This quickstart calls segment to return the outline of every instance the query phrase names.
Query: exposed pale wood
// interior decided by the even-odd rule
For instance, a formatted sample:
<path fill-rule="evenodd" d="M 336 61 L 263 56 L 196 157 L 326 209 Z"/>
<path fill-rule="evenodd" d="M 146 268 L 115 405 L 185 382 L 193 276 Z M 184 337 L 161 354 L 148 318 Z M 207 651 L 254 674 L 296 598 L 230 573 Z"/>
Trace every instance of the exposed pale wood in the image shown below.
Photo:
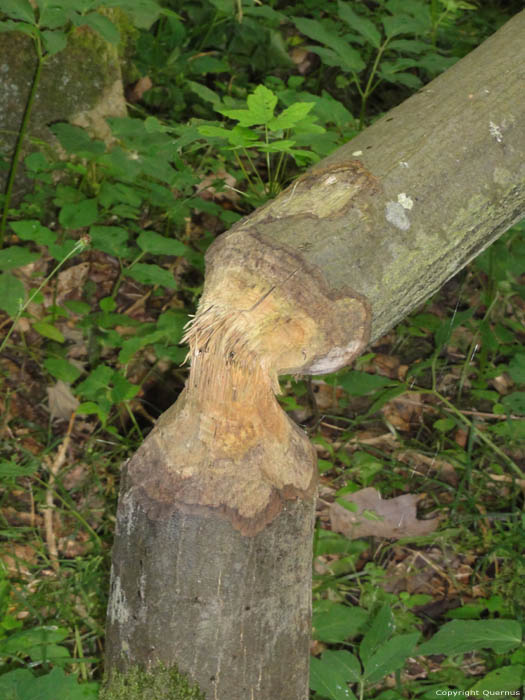
<path fill-rule="evenodd" d="M 422 301 L 525 213 L 525 12 L 518 15 L 484 45 L 293 184 L 282 195 L 220 237 L 208 252 L 205 289 L 197 317 L 189 332 L 192 366 L 189 383 L 176 405 L 167 412 L 126 467 L 120 500 L 108 621 L 107 661 L 110 672 L 137 664 L 152 668 L 158 661 L 175 664 L 198 681 L 208 697 L 220 700 L 307 700 L 311 539 L 315 485 L 315 454 L 302 432 L 281 412 L 273 395 L 279 372 L 324 373 L 343 367 L 364 349 L 369 336 L 375 339 Z"/>

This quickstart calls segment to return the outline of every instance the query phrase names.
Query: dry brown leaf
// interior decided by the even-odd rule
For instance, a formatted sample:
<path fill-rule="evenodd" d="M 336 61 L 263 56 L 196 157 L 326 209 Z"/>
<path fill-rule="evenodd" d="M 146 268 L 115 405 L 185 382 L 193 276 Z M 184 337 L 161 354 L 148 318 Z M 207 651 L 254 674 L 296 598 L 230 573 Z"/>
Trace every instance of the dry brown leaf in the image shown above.
<path fill-rule="evenodd" d="M 399 430 L 410 431 L 412 424 L 419 424 L 422 416 L 425 405 L 422 400 L 421 394 L 416 393 L 412 393 L 408 396 L 402 395 L 386 403 L 381 410 L 386 420 L 393 426 Z"/>
<path fill-rule="evenodd" d="M 140 101 L 145 93 L 153 87 L 153 84 L 149 76 L 144 76 L 139 79 L 134 83 L 130 86 L 127 87 L 125 92 L 127 101 L 131 103 L 136 103 Z"/>
<path fill-rule="evenodd" d="M 423 475 L 432 474 L 436 475 L 449 484 L 456 486 L 459 480 L 455 468 L 451 463 L 439 458 L 426 456 L 414 450 L 405 450 L 396 454 L 397 460 L 410 466 L 416 472 Z"/>
<path fill-rule="evenodd" d="M 63 270 L 58 274 L 57 293 L 56 299 L 58 304 L 62 303 L 66 299 L 79 298 L 81 294 L 89 272 L 89 263 L 84 262 Z"/>
<path fill-rule="evenodd" d="M 349 511 L 339 504 L 335 503 L 330 506 L 330 517 L 332 530 L 339 532 L 351 539 L 369 536 L 383 537 L 393 539 L 411 536 L 427 535 L 435 531 L 439 523 L 439 517 L 431 520 L 417 520 L 416 504 L 421 499 L 421 495 L 406 494 L 390 499 L 383 500 L 380 493 L 372 486 L 359 491 L 343 496 L 345 500 L 358 506 L 356 512 Z M 380 520 L 372 519 L 379 516 Z"/>
<path fill-rule="evenodd" d="M 52 418 L 56 418 L 68 420 L 79 405 L 79 401 L 72 393 L 70 385 L 59 379 L 55 385 L 47 388 L 50 414 Z"/>

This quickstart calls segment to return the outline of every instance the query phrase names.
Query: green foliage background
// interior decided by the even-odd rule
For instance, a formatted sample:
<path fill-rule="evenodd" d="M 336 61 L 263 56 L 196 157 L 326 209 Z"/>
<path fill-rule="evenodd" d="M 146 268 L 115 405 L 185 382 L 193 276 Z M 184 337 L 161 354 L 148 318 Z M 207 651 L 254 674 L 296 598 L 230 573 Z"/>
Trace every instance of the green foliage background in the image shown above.
<path fill-rule="evenodd" d="M 0 694 L 11 699 L 98 697 L 109 558 L 119 463 L 137 447 L 163 402 L 151 406 L 150 392 L 169 381 L 171 402 L 185 381 L 183 330 L 201 292 L 205 250 L 217 234 L 282 190 L 293 178 L 469 52 L 522 7 L 520 2 L 433 0 L 257 2 L 250 0 L 124 1 L 68 0 L 0 0 L 0 31 L 7 42 L 14 31 L 32 37 L 36 68 L 15 150 L 0 152 L 7 185 L 0 202 L 0 318 L 2 361 L 0 365 L 4 415 L 0 459 L 2 507 L 9 509 L 9 493 L 18 494 L 14 511 L 21 512 L 30 493 L 33 512 L 49 508 L 83 544 L 77 555 L 52 554 L 43 526 L 4 514 L 1 533 L 8 551 L 0 570 Z M 437 474 L 411 475 L 410 490 L 427 494 L 426 513 L 440 512 L 444 522 L 433 539 L 412 538 L 403 545 L 421 553 L 433 545 L 475 562 L 472 577 L 482 594 L 463 593 L 458 605 L 428 627 L 417 614 L 433 597 L 382 588 L 394 546 L 344 538 L 319 525 L 315 543 L 314 632 L 317 653 L 312 659 L 312 698 L 430 698 L 440 689 L 514 691 L 522 687 L 525 661 L 523 642 L 523 534 L 525 363 L 523 322 L 525 225 L 519 225 L 489 249 L 441 295 L 441 315 L 430 302 L 350 369 L 324 379 L 336 400 L 335 414 L 319 414 L 312 383 L 285 378 L 283 405 L 305 424 L 320 451 L 319 470 L 337 498 L 373 484 L 386 497 L 405 492 L 408 477 L 398 453 L 403 446 L 452 464 L 459 478 L 454 489 Z M 51 126 L 65 157 L 32 141 L 29 123 L 41 71 L 80 27 L 121 48 L 121 32 L 105 11 L 114 7 L 126 12 L 134 27 L 134 41 L 122 52 L 129 83 L 149 78 L 148 89 L 132 99 L 128 117 L 109 119 L 112 137 L 110 145 L 65 122 Z M 83 423 L 82 450 L 69 466 L 52 471 L 68 422 L 49 415 L 44 389 L 59 386 Z M 399 397 L 424 397 L 432 408 L 418 428 L 402 435 L 383 410 Z M 59 274 L 86 262 L 90 270 L 76 294 L 60 299 Z M 359 443 L 360 435 L 381 424 L 395 436 L 397 452 Z M 374 364 L 381 353 L 400 354 L 408 368 L 403 377 L 383 375 Z M 11 377 L 12 366 L 30 370 L 39 396 L 31 396 Z M 33 186 L 15 203 L 12 188 L 21 171 Z M 78 461 L 88 478 L 70 489 L 64 484 Z M 100 494 L 100 517 L 92 518 L 88 492 Z M 406 668 L 413 656 L 423 660 L 424 673 L 410 675 Z M 19 405 L 37 400 L 45 407 L 29 416 Z M 498 492 L 487 471 L 506 482 Z M 473 657 L 480 672 L 468 671 Z M 454 375 L 453 389 L 442 379 Z"/>

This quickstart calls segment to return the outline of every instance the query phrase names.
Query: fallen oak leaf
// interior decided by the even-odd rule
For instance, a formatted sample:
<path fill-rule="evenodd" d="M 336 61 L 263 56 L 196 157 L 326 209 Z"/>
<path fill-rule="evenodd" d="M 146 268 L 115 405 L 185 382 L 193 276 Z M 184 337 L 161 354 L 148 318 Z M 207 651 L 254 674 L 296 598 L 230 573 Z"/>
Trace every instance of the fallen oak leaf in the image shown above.
<path fill-rule="evenodd" d="M 416 505 L 422 495 L 406 494 L 390 499 L 383 500 L 380 493 L 374 487 L 368 487 L 350 494 L 346 494 L 341 498 L 350 504 L 355 513 L 336 502 L 331 505 L 329 511 L 332 530 L 340 533 L 350 539 L 356 539 L 361 537 L 372 536 L 396 539 L 412 536 L 428 535 L 436 530 L 440 521 L 439 517 L 428 520 L 417 520 Z"/>

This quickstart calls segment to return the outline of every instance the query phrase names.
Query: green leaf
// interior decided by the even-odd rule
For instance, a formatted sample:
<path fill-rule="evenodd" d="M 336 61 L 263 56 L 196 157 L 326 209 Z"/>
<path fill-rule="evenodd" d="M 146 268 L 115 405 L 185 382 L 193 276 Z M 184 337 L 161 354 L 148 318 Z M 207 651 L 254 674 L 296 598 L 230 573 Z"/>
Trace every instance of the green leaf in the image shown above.
<path fill-rule="evenodd" d="M 99 365 L 89 374 L 87 378 L 76 387 L 76 395 L 89 399 L 96 400 L 99 398 L 99 392 L 106 392 L 115 371 L 105 365 Z"/>
<path fill-rule="evenodd" d="M 56 667 L 47 674 L 38 677 L 33 675 L 29 669 L 16 669 L 0 676 L 0 695 L 7 700 L 27 700 L 31 698 L 35 700 L 56 700 L 62 698 L 69 700 L 95 700 L 98 694 L 98 683 L 79 684 L 75 675 L 66 676 L 62 668 Z"/>
<path fill-rule="evenodd" d="M 348 686 L 348 682 L 356 682 L 360 677 L 361 668 L 358 659 L 348 651 L 335 651 L 327 650 L 320 659 L 313 657 L 310 661 L 310 687 L 324 697 L 333 700 L 355 700 L 355 696 Z"/>
<path fill-rule="evenodd" d="M 381 44 L 381 35 L 380 33 L 372 21 L 361 16 L 355 13 L 349 4 L 339 1 L 338 4 L 338 13 L 340 18 L 353 29 L 359 33 L 366 41 L 376 48 L 379 48 Z"/>
<path fill-rule="evenodd" d="M 38 332 L 41 336 L 48 338 L 57 342 L 62 343 L 66 341 L 63 335 L 56 327 L 49 323 L 45 321 L 37 321 L 32 324 L 32 328 Z"/>
<path fill-rule="evenodd" d="M 43 30 L 41 34 L 46 52 L 50 56 L 54 55 L 65 49 L 67 45 L 67 34 L 61 31 L 55 30 Z"/>
<path fill-rule="evenodd" d="M 231 119 L 237 120 L 241 126 L 251 127 L 250 126 L 267 124 L 272 118 L 277 101 L 277 96 L 270 90 L 263 85 L 259 85 L 252 94 L 248 96 L 247 101 L 248 109 L 219 109 L 218 112 Z"/>
<path fill-rule="evenodd" d="M 428 641 L 419 646 L 416 652 L 418 655 L 443 654 L 450 656 L 483 649 L 491 649 L 497 653 L 506 653 L 520 644 L 522 637 L 521 625 L 516 620 L 487 620 L 471 621 L 455 620 L 442 626 L 434 636 Z"/>
<path fill-rule="evenodd" d="M 57 234 L 41 224 L 39 220 L 23 220 L 11 222 L 10 225 L 19 238 L 23 240 L 30 240 L 38 244 L 47 246 L 55 242 Z"/>
<path fill-rule="evenodd" d="M 120 43 L 120 32 L 113 22 L 107 17 L 102 15 L 97 12 L 93 12 L 82 16 L 81 21 L 82 25 L 86 25 L 96 32 L 106 41 L 111 44 L 116 45 Z"/>
<path fill-rule="evenodd" d="M 486 676 L 468 689 L 468 694 L 474 697 L 486 697 L 489 695 L 502 697 L 504 693 L 521 689 L 525 680 L 525 665 L 517 664 L 502 667 L 489 672 Z M 495 691 L 493 694 L 487 691 Z"/>
<path fill-rule="evenodd" d="M 181 242 L 172 238 L 168 238 L 152 231 L 147 230 L 143 230 L 137 238 L 137 244 L 143 251 L 153 254 L 158 255 L 185 256 L 189 250 L 187 246 Z"/>
<path fill-rule="evenodd" d="M 364 676 L 370 684 L 378 682 L 391 673 L 402 668 L 406 660 L 413 652 L 419 638 L 419 633 L 412 633 L 394 637 L 381 645 L 365 664 L 364 672 Z"/>
<path fill-rule="evenodd" d="M 69 229 L 78 229 L 90 226 L 97 220 L 98 214 L 97 199 L 85 199 L 77 203 L 65 204 L 62 208 L 59 214 L 59 221 L 62 226 Z"/>
<path fill-rule="evenodd" d="M 23 283 L 17 278 L 7 273 L 0 273 L 0 308 L 4 311 L 12 318 L 16 317 L 20 310 L 25 300 L 26 293 Z"/>
<path fill-rule="evenodd" d="M 38 34 L 38 29 L 34 24 L 30 24 L 23 22 L 8 20 L 0 21 L 0 32 L 11 32 L 13 31 L 18 32 L 34 37 Z"/>
<path fill-rule="evenodd" d="M 40 258 L 40 253 L 34 253 L 25 248 L 18 246 L 11 246 L 0 251 L 0 270 L 8 270 L 22 267 L 31 263 Z"/>
<path fill-rule="evenodd" d="M 127 12 L 132 17 L 134 25 L 139 29 L 149 29 L 152 24 L 157 20 L 161 13 L 166 14 L 170 13 L 170 10 L 162 9 L 156 0 L 105 0 L 103 4 L 108 7 L 117 7 Z"/>
<path fill-rule="evenodd" d="M 81 370 L 76 367 L 63 358 L 53 357 L 49 357 L 44 362 L 44 366 L 51 375 L 58 379 L 70 384 L 74 382 L 81 374 Z"/>
<path fill-rule="evenodd" d="M 331 31 L 318 21 L 304 18 L 297 18 L 294 21 L 300 32 L 324 45 L 327 49 L 321 50 L 317 47 L 308 47 L 316 53 L 329 65 L 336 66 L 350 72 L 360 72 L 365 68 L 365 64 L 361 58 L 359 51 L 349 46 L 346 40 Z"/>
<path fill-rule="evenodd" d="M 113 387 L 110 395 L 112 400 L 116 403 L 132 399 L 140 391 L 140 387 L 131 383 L 124 375 L 119 372 L 115 372 L 112 379 Z"/>
<path fill-rule="evenodd" d="M 230 131 L 228 129 L 211 125 L 203 125 L 198 127 L 198 132 L 203 136 L 207 138 L 220 138 L 228 140 L 229 139 Z"/>
<path fill-rule="evenodd" d="M 90 228 L 89 234 L 91 238 L 91 246 L 96 249 L 118 258 L 129 258 L 131 253 L 129 246 L 127 244 L 129 234 L 127 230 L 121 227 L 115 226 L 107 226 L 95 225 Z"/>
<path fill-rule="evenodd" d="M 10 17 L 17 20 L 22 20 L 34 24 L 35 22 L 35 18 L 34 11 L 29 1 L 30 0 L 0 0 L 0 11 L 6 14 Z"/>
<path fill-rule="evenodd" d="M 315 106 L 315 102 L 297 102 L 285 109 L 277 116 L 272 119 L 268 122 L 268 128 L 274 131 L 292 128 L 305 119 L 308 114 Z"/>
<path fill-rule="evenodd" d="M 525 384 L 525 353 L 516 353 L 508 363 L 508 372 L 511 377 L 516 383 L 521 384 Z"/>
<path fill-rule="evenodd" d="M 89 155 L 100 155 L 104 153 L 106 148 L 104 143 L 100 140 L 92 139 L 84 129 L 67 123 L 59 122 L 51 126 L 50 129 L 58 139 L 60 143 L 67 152 L 82 156 Z"/>
<path fill-rule="evenodd" d="M 108 415 L 108 411 L 104 410 L 101 406 L 96 403 L 91 401 L 80 403 L 75 412 L 80 415 L 89 415 L 94 414 L 98 416 L 99 420 L 103 423 L 107 422 Z"/>
<path fill-rule="evenodd" d="M 39 2 L 38 4 L 40 9 L 39 22 L 39 26 L 51 29 L 56 29 L 65 25 L 66 25 L 73 9 L 68 7 L 67 9 L 62 6 L 49 6 L 45 3 Z"/>
<path fill-rule="evenodd" d="M 259 116 L 260 122 L 262 124 L 267 123 L 273 116 L 275 108 L 277 104 L 277 97 L 270 89 L 263 85 L 259 85 L 247 98 L 247 104 L 251 113 Z"/>
<path fill-rule="evenodd" d="M 149 264 L 137 263 L 131 268 L 125 271 L 126 275 L 145 285 L 161 285 L 171 289 L 176 289 L 177 285 L 171 272 L 154 264 Z"/>
<path fill-rule="evenodd" d="M 525 392 L 520 391 L 514 392 L 501 398 L 501 403 L 509 413 L 514 413 L 521 414 L 525 415 Z"/>
<path fill-rule="evenodd" d="M 369 660 L 381 643 L 390 637 L 394 628 L 392 615 L 389 603 L 385 603 L 380 609 L 374 618 L 369 628 L 365 634 L 360 644 L 359 651 L 359 655 L 365 666 Z"/>
<path fill-rule="evenodd" d="M 382 21 L 385 32 L 388 38 L 402 34 L 410 34 L 418 36 L 425 31 L 425 27 L 423 23 L 408 15 L 400 14 L 402 15 L 390 16 L 386 16 L 382 17 Z"/>
<path fill-rule="evenodd" d="M 345 373 L 339 378 L 338 383 L 346 392 L 354 396 L 363 396 L 385 386 L 395 383 L 394 380 L 378 375 L 371 374 L 356 370 L 352 370 Z"/>
<path fill-rule="evenodd" d="M 368 613 L 364 610 L 355 606 L 347 606 L 329 601 L 323 601 L 323 604 L 317 606 L 314 612 L 312 623 L 314 628 L 313 633 L 314 638 L 329 643 L 339 643 L 355 636 L 361 631 L 368 618 Z"/>

